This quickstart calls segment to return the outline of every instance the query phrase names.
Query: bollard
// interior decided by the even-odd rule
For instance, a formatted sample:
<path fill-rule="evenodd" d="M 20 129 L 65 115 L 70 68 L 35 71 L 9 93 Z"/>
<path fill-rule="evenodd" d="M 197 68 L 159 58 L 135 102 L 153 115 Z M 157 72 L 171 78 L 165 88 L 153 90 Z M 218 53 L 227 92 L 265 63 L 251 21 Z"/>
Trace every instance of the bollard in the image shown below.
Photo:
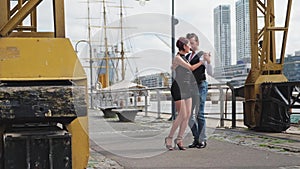
<path fill-rule="evenodd" d="M 160 119 L 161 117 L 161 104 L 160 91 L 158 90 L 156 90 L 157 94 L 157 105 L 158 113 L 158 117 L 156 118 Z"/>
<path fill-rule="evenodd" d="M 228 81 L 227 85 L 230 88 L 232 93 L 231 92 L 232 96 L 232 128 L 236 128 L 236 96 L 234 86 L 230 83 Z"/>
<path fill-rule="evenodd" d="M 146 93 L 144 97 L 145 97 L 145 115 L 147 118 L 148 114 L 148 97 Z"/>
<path fill-rule="evenodd" d="M 218 87 L 220 91 L 220 99 L 219 97 L 220 101 L 220 127 L 224 127 L 224 95 L 222 87 L 218 86 L 220 87 Z"/>

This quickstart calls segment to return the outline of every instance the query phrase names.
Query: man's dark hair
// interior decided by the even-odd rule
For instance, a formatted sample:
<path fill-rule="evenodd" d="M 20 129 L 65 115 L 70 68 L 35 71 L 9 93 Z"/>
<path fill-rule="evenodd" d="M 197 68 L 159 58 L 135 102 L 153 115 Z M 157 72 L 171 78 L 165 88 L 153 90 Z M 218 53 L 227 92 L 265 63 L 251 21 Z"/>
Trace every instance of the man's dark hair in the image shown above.
<path fill-rule="evenodd" d="M 195 33 L 188 33 L 186 36 L 187 39 L 190 39 L 195 38 L 196 41 L 199 42 L 199 38 L 198 37 Z"/>

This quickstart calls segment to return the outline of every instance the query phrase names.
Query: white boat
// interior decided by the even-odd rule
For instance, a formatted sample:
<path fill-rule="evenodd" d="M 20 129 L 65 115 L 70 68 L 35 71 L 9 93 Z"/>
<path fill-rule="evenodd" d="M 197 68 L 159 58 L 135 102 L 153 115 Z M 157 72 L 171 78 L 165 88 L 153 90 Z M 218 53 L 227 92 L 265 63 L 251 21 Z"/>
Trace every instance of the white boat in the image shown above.
<path fill-rule="evenodd" d="M 135 108 L 139 109 L 144 110 L 146 105 L 146 98 L 148 104 L 150 103 L 150 99 L 149 99 L 148 95 L 147 87 L 125 80 L 116 83 L 108 87 L 100 89 L 97 94 L 100 101 L 100 107 L 107 106 L 116 106 L 122 108 Z"/>

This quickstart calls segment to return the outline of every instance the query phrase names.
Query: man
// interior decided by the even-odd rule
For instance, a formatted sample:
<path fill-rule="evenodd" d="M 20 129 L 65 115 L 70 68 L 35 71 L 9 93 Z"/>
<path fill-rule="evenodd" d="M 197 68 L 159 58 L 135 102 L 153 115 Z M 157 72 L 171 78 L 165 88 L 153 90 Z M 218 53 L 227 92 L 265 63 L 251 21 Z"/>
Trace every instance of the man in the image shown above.
<path fill-rule="evenodd" d="M 190 40 L 191 47 L 192 53 L 188 54 L 186 57 L 192 66 L 200 61 L 205 63 L 192 72 L 195 78 L 192 83 L 194 84 L 195 88 L 198 92 L 193 92 L 192 103 L 191 117 L 189 123 L 192 132 L 194 137 L 193 143 L 189 145 L 189 148 L 205 148 L 207 144 L 206 129 L 206 123 L 204 115 L 204 111 L 206 98 L 208 90 L 208 84 L 206 80 L 205 69 L 209 75 L 212 75 L 212 68 L 210 64 L 210 54 L 199 50 L 199 40 L 198 36 L 194 33 L 188 33 L 186 38 Z M 195 108 L 195 118 L 193 112 L 193 111 Z"/>

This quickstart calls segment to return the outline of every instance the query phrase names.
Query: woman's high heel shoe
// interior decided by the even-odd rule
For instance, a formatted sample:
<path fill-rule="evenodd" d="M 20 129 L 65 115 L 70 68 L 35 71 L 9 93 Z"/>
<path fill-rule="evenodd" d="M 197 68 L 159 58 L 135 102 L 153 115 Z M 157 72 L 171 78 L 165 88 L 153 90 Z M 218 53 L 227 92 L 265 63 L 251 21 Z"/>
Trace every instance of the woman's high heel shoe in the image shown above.
<path fill-rule="evenodd" d="M 185 150 L 187 149 L 183 147 L 182 142 L 182 137 L 179 137 L 174 140 L 175 146 L 176 149 L 176 144 L 179 149 L 180 150 Z"/>
<path fill-rule="evenodd" d="M 170 139 L 172 140 L 172 137 L 166 137 L 165 140 L 165 145 L 168 150 L 173 150 L 173 149 L 172 145 L 167 144 L 167 140 Z"/>

